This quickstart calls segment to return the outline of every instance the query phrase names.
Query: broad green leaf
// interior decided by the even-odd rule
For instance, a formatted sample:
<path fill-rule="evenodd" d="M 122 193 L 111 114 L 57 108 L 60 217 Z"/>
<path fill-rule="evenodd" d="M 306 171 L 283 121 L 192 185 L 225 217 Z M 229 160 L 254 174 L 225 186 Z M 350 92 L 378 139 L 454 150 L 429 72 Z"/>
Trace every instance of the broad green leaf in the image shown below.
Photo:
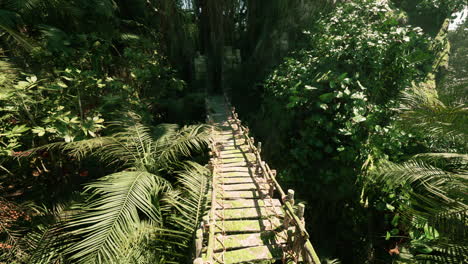
<path fill-rule="evenodd" d="M 335 96 L 333 92 L 329 93 L 326 93 L 319 96 L 319 99 L 323 102 L 328 103 L 332 101 L 334 97 Z"/>

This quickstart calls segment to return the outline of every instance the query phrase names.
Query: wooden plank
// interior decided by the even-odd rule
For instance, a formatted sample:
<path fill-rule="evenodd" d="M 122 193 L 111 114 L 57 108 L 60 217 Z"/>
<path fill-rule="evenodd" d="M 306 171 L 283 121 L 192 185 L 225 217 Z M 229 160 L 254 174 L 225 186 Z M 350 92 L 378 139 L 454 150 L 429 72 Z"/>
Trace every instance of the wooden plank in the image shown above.
<path fill-rule="evenodd" d="M 251 247 L 247 248 L 228 251 L 224 253 L 224 264 L 231 264 L 244 263 L 255 262 L 265 260 L 273 260 L 282 258 L 282 249 L 278 247 L 270 246 L 259 246 L 257 247 Z M 221 253 L 218 253 L 215 255 L 221 257 Z"/>
<path fill-rule="evenodd" d="M 264 190 L 268 189 L 268 185 L 263 184 L 249 183 L 244 183 L 242 184 L 227 184 L 222 186 L 221 188 L 225 191 L 236 191 L 251 190 L 264 189 Z"/>
<path fill-rule="evenodd" d="M 287 232 L 286 230 L 279 232 L 270 231 L 258 233 L 228 235 L 216 234 L 215 252 L 223 251 L 223 247 L 228 250 L 250 247 L 254 247 L 258 246 L 269 245 L 285 244 L 287 241 Z"/>
<path fill-rule="evenodd" d="M 242 155 L 237 154 L 235 154 L 239 156 L 229 156 L 227 157 L 222 154 L 219 157 L 218 155 L 219 160 L 224 164 L 234 163 L 250 161 L 248 162 L 254 162 L 256 159 L 252 157 L 245 155 L 245 156 L 241 154 Z"/>
<path fill-rule="evenodd" d="M 218 200 L 218 201 L 223 204 L 224 209 L 237 208 L 249 208 L 267 206 L 277 206 L 277 207 L 281 206 L 281 202 L 277 199 L 271 199 L 273 200 L 267 199 L 238 199 L 236 200 Z M 216 209 L 220 209 L 219 205 Z"/>
<path fill-rule="evenodd" d="M 232 136 L 234 132 L 232 129 L 228 131 L 218 132 L 219 135 L 224 135 L 222 136 L 231 135 Z"/>
<path fill-rule="evenodd" d="M 239 184 L 250 183 L 254 183 L 256 182 L 255 179 L 247 175 L 246 177 L 238 177 L 220 178 L 218 179 L 218 183 L 223 184 L 227 184 L 225 185 L 232 184 Z"/>
<path fill-rule="evenodd" d="M 222 153 L 220 157 L 221 159 L 225 159 L 240 158 L 250 160 L 255 160 L 256 158 L 254 154 L 247 152 L 241 152 L 239 153 L 223 154 Z"/>
<path fill-rule="evenodd" d="M 253 168 L 245 167 L 220 167 L 216 170 L 221 173 L 232 172 L 253 172 L 254 170 Z"/>
<path fill-rule="evenodd" d="M 224 209 L 221 214 L 222 216 L 223 214 L 224 219 L 230 220 L 237 219 L 255 219 L 266 218 L 279 215 L 279 216 L 283 216 L 283 212 L 281 208 L 282 207 L 259 207 L 255 208 L 244 208 L 228 209 Z"/>
<path fill-rule="evenodd" d="M 222 165 L 222 166 L 227 165 L 229 165 L 233 163 L 244 163 L 248 161 L 247 159 L 243 157 L 233 158 L 225 158 L 221 157 L 219 160 L 221 161 Z M 247 166 L 245 165 L 238 165 L 241 166 Z"/>
<path fill-rule="evenodd" d="M 223 148 L 221 145 L 218 149 L 219 153 L 220 151 L 221 156 L 225 155 L 234 154 L 243 154 L 243 153 L 248 150 L 237 148 L 239 147 L 232 146 L 234 147 Z"/>
<path fill-rule="evenodd" d="M 237 148 L 234 148 L 226 150 L 222 149 L 221 148 L 220 152 L 222 158 L 224 155 L 240 154 L 242 154 L 245 152 L 242 150 Z"/>
<path fill-rule="evenodd" d="M 217 198 L 224 199 L 256 199 L 260 198 L 261 195 L 258 190 L 252 190 L 248 191 L 232 191 L 218 192 L 216 196 Z"/>
<path fill-rule="evenodd" d="M 231 150 L 235 150 L 250 151 L 250 150 L 249 146 L 245 145 L 237 146 L 226 146 L 220 145 L 220 150 L 227 151 Z"/>
<path fill-rule="evenodd" d="M 249 177 L 249 178 L 253 177 L 253 174 L 249 172 L 248 168 L 240 170 L 233 170 L 229 171 L 227 170 L 219 172 L 220 177 L 225 178 L 234 178 L 245 177 Z"/>
<path fill-rule="evenodd" d="M 222 163 L 221 167 L 224 169 L 226 169 L 234 167 L 247 167 L 250 165 L 245 161 L 241 162 L 226 163 Z"/>
<path fill-rule="evenodd" d="M 224 232 L 229 233 L 250 233 L 254 232 L 256 233 L 266 231 L 271 231 L 283 227 L 279 219 L 274 217 L 270 219 L 243 220 L 228 220 L 220 222 L 216 227 L 216 233 L 221 233 L 220 226 L 224 225 Z"/>
<path fill-rule="evenodd" d="M 226 147 L 231 146 L 241 146 L 245 145 L 246 141 L 244 140 L 235 140 L 237 141 L 232 141 L 222 142 L 222 146 Z"/>
<path fill-rule="evenodd" d="M 235 135 L 231 133 L 229 134 L 224 134 L 218 133 L 220 139 L 222 139 L 224 141 L 240 140 L 244 140 L 244 137 L 241 135 Z"/>
<path fill-rule="evenodd" d="M 238 157 L 225 157 L 221 156 L 220 159 L 220 160 L 224 166 L 226 164 L 236 163 L 240 163 L 244 162 L 249 161 L 249 158 L 247 157 L 242 156 Z"/>

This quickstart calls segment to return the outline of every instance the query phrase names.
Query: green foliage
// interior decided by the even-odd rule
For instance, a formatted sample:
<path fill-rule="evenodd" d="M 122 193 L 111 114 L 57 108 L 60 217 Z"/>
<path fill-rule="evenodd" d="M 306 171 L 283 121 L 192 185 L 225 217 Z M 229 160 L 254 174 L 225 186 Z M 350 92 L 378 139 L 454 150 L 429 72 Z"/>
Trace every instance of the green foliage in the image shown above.
<path fill-rule="evenodd" d="M 64 148 L 70 150 L 72 155 L 80 157 L 89 153 L 97 154 L 109 163 L 117 162 L 124 165 L 125 171 L 103 177 L 97 182 L 88 184 L 86 188 L 92 194 L 84 207 L 84 212 L 71 218 L 65 227 L 70 230 L 71 234 L 80 238 L 78 242 L 65 250 L 65 254 L 71 254 L 70 259 L 83 263 L 93 262 L 98 263 L 115 262 L 130 235 L 142 219 L 147 219 L 154 227 L 162 227 L 163 221 L 159 199 L 172 187 L 169 182 L 159 175 L 165 171 L 173 169 L 180 157 L 190 155 L 192 150 L 200 150 L 203 145 L 208 142 L 209 137 L 206 129 L 197 126 L 185 127 L 179 130 L 176 126 L 160 126 L 153 132 L 139 123 L 135 123 L 124 130 L 107 138 L 102 138 L 99 143 L 94 140 L 72 143 Z M 193 192 L 202 194 L 203 189 Z M 196 210 L 202 205 L 197 205 Z M 181 219 L 186 219 L 183 214 Z"/>
<path fill-rule="evenodd" d="M 465 5 L 466 5 L 466 1 L 462 0 L 421 0 L 423 1 L 419 1 L 418 6 L 419 9 L 434 10 L 436 10 L 441 13 L 447 17 L 451 16 L 453 13 L 461 8 Z"/>
<path fill-rule="evenodd" d="M 359 235 L 363 242 L 361 246 L 377 251 L 376 245 L 387 244 L 389 248 L 410 240 L 415 244 L 404 250 L 412 252 L 417 259 L 416 244 L 442 247 L 442 235 L 437 237 L 429 232 L 420 233 L 429 222 L 426 231 L 434 227 L 428 219 L 417 222 L 404 217 L 401 212 L 409 210 L 408 206 L 403 209 L 402 204 L 416 207 L 426 201 L 427 190 L 417 194 L 420 200 L 416 203 L 411 195 L 414 185 L 403 183 L 399 177 L 392 186 L 388 181 L 374 182 L 377 169 L 382 161 L 401 162 L 420 152 L 452 152 L 465 150 L 466 134 L 465 105 L 460 102 L 444 102 L 408 88 L 423 80 L 432 67 L 434 51 L 430 49 L 434 41 L 419 28 L 406 25 L 399 10 L 378 1 L 354 1 L 338 5 L 335 10 L 319 19 L 310 30 L 304 32 L 306 41 L 303 49 L 294 53 L 277 66 L 267 79 L 264 88 L 261 112 L 255 119 L 254 131 L 266 138 L 265 151 L 280 168 L 282 181 L 303 192 L 300 196 L 308 195 L 308 201 L 321 208 L 328 222 L 335 220 L 347 232 L 340 232 L 340 240 L 355 240 Z M 387 253 L 369 253 L 356 256 L 342 255 L 343 259 L 353 258 L 358 263 L 389 258 Z M 373 228 L 379 228 L 382 241 L 377 242 Z M 330 212 L 330 204 L 340 208 L 339 212 Z M 425 183 L 427 179 L 422 172 L 418 181 Z M 458 189 L 460 185 L 447 184 L 448 188 Z M 440 250 L 429 255 L 442 255 Z"/>
<path fill-rule="evenodd" d="M 400 165 L 387 163 L 379 165 L 379 169 L 374 172 L 370 181 L 374 181 L 370 188 L 376 188 L 373 186 L 385 186 L 384 193 L 389 194 L 397 194 L 398 198 L 392 199 L 397 209 L 390 210 L 397 212 L 392 221 L 393 229 L 386 236 L 387 241 L 391 236 L 400 237 L 405 234 L 409 242 L 405 245 L 412 253 L 410 259 L 415 259 L 422 263 L 426 260 L 432 259 L 434 263 L 460 263 L 466 260 L 466 253 L 468 249 L 466 233 L 466 213 L 468 209 L 466 192 L 467 160 L 466 155 L 437 154 L 431 155 L 429 161 L 418 154 L 414 159 Z M 456 158 L 458 161 L 450 165 L 440 166 L 448 159 Z M 410 256 L 402 256 L 403 260 Z"/>
<path fill-rule="evenodd" d="M 438 99 L 429 96 L 423 91 L 418 89 L 414 89 L 403 94 L 399 109 L 401 116 L 400 126 L 405 127 L 405 130 L 419 135 L 420 138 L 426 138 L 428 142 L 428 147 L 436 151 L 455 152 L 466 153 L 466 147 L 468 126 L 466 102 L 463 99 L 445 103 Z"/>
<path fill-rule="evenodd" d="M 264 116 L 269 116 L 274 105 L 285 105 L 290 119 L 280 122 L 288 122 L 287 131 L 301 131 L 292 137 L 290 154 L 299 171 L 304 167 L 310 167 L 309 163 L 324 164 L 315 175 L 324 184 L 343 186 L 336 195 L 344 194 L 350 191 L 346 185 L 355 180 L 352 177 L 366 160 L 371 160 L 390 154 L 396 156 L 401 155 L 401 149 L 410 143 L 411 135 L 402 132 L 391 123 L 394 113 L 390 108 L 396 106 L 395 101 L 399 92 L 410 85 L 412 81 L 423 75 L 423 70 L 430 57 L 427 50 L 428 40 L 419 29 L 399 25 L 395 14 L 386 4 L 378 4 L 371 1 L 342 4 L 332 13 L 317 22 L 310 37 L 309 46 L 314 48 L 300 51 L 291 58 L 286 59 L 269 77 L 265 87 Z M 295 171 L 290 174 L 298 181 L 305 182 L 307 178 L 302 176 L 304 172 Z M 320 192 L 320 185 L 314 185 L 315 191 Z M 343 177 L 349 179 L 343 182 Z"/>
<path fill-rule="evenodd" d="M 76 262 L 85 263 L 91 262 L 100 263 L 114 262 L 127 238 L 141 220 L 141 214 L 146 217 L 152 222 L 157 223 L 161 223 L 160 213 L 156 209 L 151 202 L 151 197 L 165 191 L 170 185 L 164 180 L 156 175 L 141 171 L 126 171 L 106 176 L 98 181 L 87 185 L 87 189 L 92 191 L 92 196 L 100 198 L 90 200 L 86 206 L 87 210 L 80 214 L 73 217 L 67 225 L 67 228 L 82 227 L 72 233 L 81 238 L 79 242 L 72 245 L 66 249 L 65 253 L 72 253 L 70 259 Z"/>
<path fill-rule="evenodd" d="M 120 131 L 106 137 L 98 137 L 91 139 L 66 143 L 53 143 L 39 148 L 49 150 L 56 148 L 61 149 L 71 156 L 81 160 L 90 155 L 97 157 L 107 164 L 121 167 L 122 171 L 110 174 L 86 185 L 84 194 L 87 198 L 83 203 L 74 205 L 62 223 L 51 230 L 56 236 L 45 236 L 45 242 L 53 249 L 48 253 L 42 252 L 38 257 L 50 261 L 57 261 L 64 256 L 69 260 L 79 263 L 101 263 L 133 261 L 137 263 L 148 257 L 154 262 L 158 256 L 177 254 L 173 246 L 169 247 L 170 243 L 176 244 L 179 251 L 185 250 L 190 244 L 190 235 L 200 221 L 207 203 L 206 195 L 209 188 L 206 169 L 194 163 L 182 164 L 180 160 L 191 155 L 193 151 L 202 149 L 207 143 L 209 139 L 208 131 L 205 126 L 187 126 L 180 128 L 176 125 L 159 125 L 153 130 L 141 124 L 134 115 L 131 119 L 119 124 Z M 179 171 L 179 180 L 181 187 L 173 191 L 170 176 L 174 170 Z M 155 255 L 147 253 L 154 250 L 153 242 L 160 239 L 167 239 L 168 243 L 156 246 L 161 253 Z M 170 242 L 175 233 L 185 241 Z M 35 233 L 29 233 L 24 239 L 34 238 Z M 136 248 L 130 242 L 141 243 L 141 247 Z M 53 241 L 58 238 L 62 239 L 60 244 Z M 171 230 L 177 226 L 179 231 Z M 130 252 L 121 252 L 129 248 Z M 174 260 L 179 257 L 171 256 Z"/>
<path fill-rule="evenodd" d="M 186 172 L 180 163 L 195 149 L 202 149 L 207 138 L 203 126 L 162 125 L 152 130 L 134 123 L 133 118 L 128 112 L 136 113 L 145 124 L 198 120 L 203 110 L 203 100 L 189 92 L 186 84 L 168 63 L 167 50 L 181 47 L 165 39 L 164 24 L 168 25 L 173 18 L 146 6 L 152 6 L 151 1 L 93 1 L 85 0 L 69 1 L 55 0 L 51 1 L 22 0 L 0 2 L 0 195 L 13 200 L 29 200 L 50 209 L 61 199 L 67 200 L 72 192 L 80 192 L 85 183 L 89 200 L 82 202 L 83 207 L 67 208 L 65 217 L 59 217 L 51 213 L 44 214 L 48 221 L 38 222 L 34 219 L 19 223 L 12 230 L 18 230 L 19 244 L 7 239 L 4 230 L 0 230 L 1 261 L 41 263 L 65 263 L 67 258 L 91 259 L 110 256 L 118 263 L 153 263 L 167 259 L 183 259 L 182 253 L 189 244 L 191 230 L 186 226 L 177 234 L 171 233 L 175 223 L 164 229 L 165 219 L 180 214 L 169 203 L 162 212 L 158 202 L 170 189 L 176 171 Z M 188 17 L 179 24 L 185 26 L 192 26 L 191 16 L 180 9 L 182 2 L 174 5 L 175 10 Z M 89 227 L 102 228 L 109 237 L 96 237 Z M 180 192 L 177 200 L 180 204 L 193 193 L 171 190 L 172 193 Z M 199 112 L 186 114 L 185 109 L 202 108 Z M 111 205 L 109 211 L 99 211 L 101 205 Z M 74 244 L 75 239 L 93 238 L 98 240 L 87 240 Z M 192 108 L 179 108 L 188 100 Z M 170 244 L 174 237 L 185 242 Z M 130 124 L 134 124 L 133 130 L 122 131 Z M 131 198 L 127 203 L 121 199 L 126 195 Z M 98 178 L 105 174 L 119 177 Z M 199 168 L 191 172 L 207 173 Z M 101 225 L 92 219 L 103 219 Z M 151 138 L 160 140 L 148 144 Z M 161 245 L 157 240 L 168 240 Z M 157 247 L 159 254 L 152 253 Z M 170 111 L 179 111 L 176 116 Z M 135 146 L 141 140 L 146 142 Z M 71 232 L 64 234 L 64 228 Z M 65 149 L 66 155 L 59 149 Z M 116 239 L 115 244 L 109 238 Z"/>

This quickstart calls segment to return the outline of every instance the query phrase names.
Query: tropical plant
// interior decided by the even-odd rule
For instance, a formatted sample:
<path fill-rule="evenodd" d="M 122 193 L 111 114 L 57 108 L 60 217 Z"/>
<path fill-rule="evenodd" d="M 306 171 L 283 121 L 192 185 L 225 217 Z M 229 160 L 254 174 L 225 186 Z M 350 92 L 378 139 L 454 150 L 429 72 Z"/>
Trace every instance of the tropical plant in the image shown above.
<path fill-rule="evenodd" d="M 408 91 L 403 94 L 399 111 L 401 115 L 400 121 L 401 125 L 409 132 L 417 134 L 430 140 L 429 148 L 439 151 L 453 151 L 466 152 L 468 146 L 466 144 L 468 137 L 468 109 L 464 98 L 456 99 L 445 103 L 441 100 L 432 96 L 428 96 L 426 91 L 416 88 Z"/>
<path fill-rule="evenodd" d="M 107 164 L 120 168 L 120 171 L 103 177 L 86 185 L 85 191 L 89 196 L 86 202 L 80 206 L 80 213 L 72 215 L 64 227 L 69 235 L 77 239 L 64 250 L 64 254 L 69 255 L 69 259 L 78 263 L 103 263 L 116 262 L 121 255 L 120 250 L 128 246 L 128 239 L 142 225 L 141 221 L 146 221 L 150 226 L 162 228 L 164 223 L 161 208 L 161 201 L 165 194 L 173 188 L 170 182 L 165 176 L 174 170 L 186 168 L 179 163 L 180 158 L 188 156 L 194 150 L 200 150 L 209 139 L 209 135 L 204 125 L 179 127 L 175 125 L 159 125 L 153 130 L 141 124 L 133 117 L 129 120 L 130 124 L 118 123 L 126 128 L 109 136 L 68 143 L 59 143 L 46 146 L 47 149 L 54 148 L 60 148 L 72 156 L 80 159 L 90 155 L 99 159 Z"/>
<path fill-rule="evenodd" d="M 382 159 L 399 163 L 420 152 L 429 150 L 431 141 L 424 130 L 415 131 L 404 125 L 396 125 L 400 110 L 404 116 L 411 114 L 403 109 L 397 110 L 401 103 L 400 93 L 425 78 L 433 62 L 434 51 L 430 49 L 433 39 L 420 28 L 408 24 L 403 11 L 396 8 L 391 1 L 343 1 L 330 13 L 322 15 L 302 36 L 304 48 L 291 54 L 280 65 L 276 66 L 258 92 L 263 96 L 261 105 L 251 125 L 264 144 L 265 153 L 271 161 L 281 168 L 280 177 L 284 183 L 292 185 L 317 206 L 317 210 L 327 213 L 325 218 L 318 218 L 313 225 L 324 225 L 335 219 L 337 223 L 349 224 L 345 232 L 337 232 L 341 239 L 337 239 L 336 244 L 361 236 L 363 250 L 359 254 L 337 255 L 342 259 L 352 259 L 358 263 L 384 261 L 391 257 L 382 248 L 391 247 L 390 242 L 379 238 L 375 233 L 390 226 L 395 204 L 396 189 L 386 192 L 385 186 L 372 185 L 366 186 L 368 175 Z M 437 115 L 426 115 L 424 123 L 433 125 L 426 130 L 439 130 L 439 136 L 433 135 L 432 139 L 454 137 L 461 143 L 460 135 L 455 132 L 466 128 L 465 109 L 458 104 L 437 103 L 435 99 L 427 102 L 433 109 L 425 109 L 423 104 L 418 104 L 420 109 L 405 105 L 413 111 L 431 113 L 438 104 Z M 438 143 L 439 151 L 449 152 L 453 151 L 448 143 L 443 146 Z M 424 126 L 420 120 L 406 118 L 407 123 Z M 367 198 L 362 188 L 373 192 L 371 200 Z M 446 122 L 455 117 L 458 121 L 448 128 Z M 331 205 L 341 210 L 329 210 Z M 356 231 L 355 235 L 349 235 L 349 230 Z M 291 155 L 283 156 L 284 151 L 288 151 Z M 321 239 L 329 237 L 326 232 Z M 458 112 L 458 116 L 448 114 Z M 345 254 L 341 250 L 335 254 Z"/>
<path fill-rule="evenodd" d="M 399 110 L 400 114 L 397 122 L 406 132 L 416 134 L 421 139 L 425 140 L 426 149 L 435 152 L 420 153 L 400 164 L 383 161 L 369 174 L 367 180 L 367 192 L 372 193 L 372 188 L 379 186 L 380 196 L 391 198 L 386 200 L 388 209 L 394 213 L 391 222 L 392 230 L 387 232 L 386 239 L 397 239 L 396 249 L 401 250 L 400 259 L 406 261 L 418 261 L 418 263 L 461 263 L 467 260 L 466 255 L 468 248 L 466 231 L 468 211 L 467 181 L 468 177 L 468 158 L 466 154 L 467 126 L 466 104 L 457 99 L 445 103 L 424 91 L 413 88 L 403 94 Z"/>
<path fill-rule="evenodd" d="M 397 232 L 387 233 L 387 240 L 391 237 L 401 238 L 402 236 L 407 239 L 399 239 L 402 249 L 409 248 L 411 255 L 407 254 L 402 255 L 402 259 L 422 260 L 417 263 L 427 263 L 423 260 L 433 260 L 429 263 L 461 263 L 466 260 L 466 253 L 468 249 L 466 227 L 468 210 L 466 188 L 468 173 L 467 167 L 468 161 L 468 155 L 439 153 L 419 154 L 407 162 L 400 164 L 385 163 L 380 165 L 373 175 L 376 185 L 385 186 L 389 192 L 397 190 L 398 198 L 394 204 L 397 208 L 392 223 Z"/>
<path fill-rule="evenodd" d="M 190 245 L 191 235 L 201 220 L 207 201 L 206 196 L 209 186 L 208 170 L 195 163 L 181 161 L 194 151 L 202 149 L 209 139 L 207 126 L 203 125 L 183 126 L 165 124 L 159 125 L 152 129 L 142 125 L 134 114 L 125 122 L 117 122 L 113 124 L 119 131 L 107 136 L 66 143 L 54 143 L 35 149 L 32 153 L 39 149 L 60 149 L 72 157 L 80 159 L 90 156 L 98 159 L 107 165 L 118 168 L 119 172 L 108 175 L 86 185 L 83 195 L 85 199 L 83 203 L 76 203 L 61 213 L 61 217 L 55 217 L 55 223 L 34 229 L 24 235 L 14 250 L 24 252 L 25 258 L 36 263 L 48 263 L 62 259 L 76 263 L 153 263 L 167 259 L 177 260 L 187 256 L 182 252 Z M 179 175 L 176 179 L 172 178 L 173 173 Z M 177 182 L 175 190 L 172 182 Z M 49 250 L 43 249 L 46 244 Z"/>

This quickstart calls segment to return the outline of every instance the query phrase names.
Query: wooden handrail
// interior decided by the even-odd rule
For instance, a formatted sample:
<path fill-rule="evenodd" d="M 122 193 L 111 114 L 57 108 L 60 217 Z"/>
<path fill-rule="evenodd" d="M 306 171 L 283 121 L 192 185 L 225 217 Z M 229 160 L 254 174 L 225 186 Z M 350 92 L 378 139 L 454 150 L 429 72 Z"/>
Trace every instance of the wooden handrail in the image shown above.
<path fill-rule="evenodd" d="M 293 206 L 290 201 L 282 201 L 284 205 L 285 210 L 291 219 L 293 224 L 298 230 L 302 238 L 305 242 L 303 246 L 303 259 L 306 263 L 310 263 L 319 264 L 320 261 L 309 239 L 309 235 L 306 229 L 302 220 L 298 217 L 294 211 Z M 246 132 L 241 134 L 243 135 L 245 140 L 254 154 L 256 158 L 256 160 L 262 171 L 264 176 L 273 183 L 275 188 L 279 193 L 282 199 L 283 200 L 286 196 L 286 194 L 274 176 L 271 170 L 267 164 L 265 165 L 262 163 L 260 154 L 258 150 L 255 146 L 253 141 L 248 135 L 248 128 L 242 125 L 234 108 L 231 108 L 231 115 L 237 126 L 240 131 L 244 131 Z M 226 100 L 229 106 L 229 102 L 226 96 Z"/>
<path fill-rule="evenodd" d="M 215 237 L 215 228 L 216 230 L 215 221 L 216 199 L 216 188 L 215 179 L 216 175 L 215 170 L 215 164 L 214 159 L 211 159 L 210 161 L 212 168 L 211 167 L 213 177 L 212 179 L 213 185 L 212 183 L 211 204 L 210 212 L 208 220 L 209 220 L 209 224 L 208 228 L 209 228 L 208 238 L 207 253 L 206 257 L 208 261 L 213 262 Z M 216 151 L 216 146 L 214 142 L 212 142 L 211 145 L 212 150 Z"/>

